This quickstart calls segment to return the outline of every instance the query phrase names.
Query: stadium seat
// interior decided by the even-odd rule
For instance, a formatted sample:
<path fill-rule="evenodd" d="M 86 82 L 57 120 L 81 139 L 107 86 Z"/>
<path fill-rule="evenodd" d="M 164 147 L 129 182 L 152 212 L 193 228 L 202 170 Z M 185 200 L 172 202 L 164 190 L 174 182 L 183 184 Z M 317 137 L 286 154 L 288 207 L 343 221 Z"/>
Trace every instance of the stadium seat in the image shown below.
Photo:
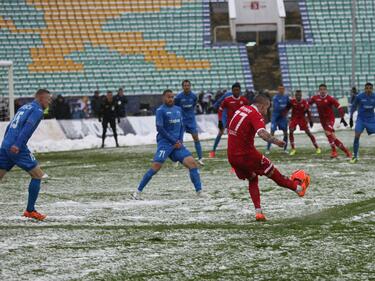
<path fill-rule="evenodd" d="M 292 90 L 300 89 L 307 93 L 312 94 L 320 83 L 326 83 L 332 94 L 340 96 L 349 94 L 351 87 L 351 52 L 352 30 L 351 1 L 345 0 L 328 1 L 324 0 L 307 0 L 299 1 L 302 20 L 305 32 L 306 43 L 283 43 L 278 45 L 284 85 Z M 375 53 L 374 40 L 370 34 L 375 28 L 375 21 L 372 16 L 375 12 L 375 1 L 357 0 L 357 11 L 356 58 L 357 85 L 361 89 L 366 81 L 374 82 L 375 60 Z"/>
<path fill-rule="evenodd" d="M 30 95 L 30 86 L 41 85 L 58 94 L 79 95 L 90 93 L 98 88 L 103 92 L 109 89 L 114 90 L 121 86 L 125 87 L 127 94 L 158 94 L 167 86 L 179 91 L 182 79 L 190 79 L 195 90 L 208 90 L 209 86 L 224 86 L 228 89 L 236 80 L 248 88 L 253 89 L 251 73 L 247 58 L 242 57 L 245 50 L 244 45 L 214 46 L 207 45 L 204 37 L 209 21 L 209 1 L 191 0 L 112 1 L 108 0 L 92 1 L 83 0 L 79 1 L 64 0 L 52 1 L 37 1 L 36 6 L 20 1 L 7 1 L 0 5 L 0 56 L 14 61 L 15 95 Z"/>

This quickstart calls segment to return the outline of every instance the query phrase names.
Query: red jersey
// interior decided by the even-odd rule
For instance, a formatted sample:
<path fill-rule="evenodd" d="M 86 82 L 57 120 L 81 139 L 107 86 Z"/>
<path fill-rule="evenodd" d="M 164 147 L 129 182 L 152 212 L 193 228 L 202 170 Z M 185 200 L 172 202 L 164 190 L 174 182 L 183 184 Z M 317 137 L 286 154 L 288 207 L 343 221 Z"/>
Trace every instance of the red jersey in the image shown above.
<path fill-rule="evenodd" d="M 336 99 L 331 96 L 327 95 L 323 97 L 319 94 L 317 94 L 310 99 L 309 104 L 311 105 L 315 103 L 317 105 L 317 109 L 319 114 L 320 121 L 330 121 L 335 119 L 334 113 L 332 107 L 335 107 L 339 109 L 340 117 L 344 117 L 344 112 L 339 103 Z"/>
<path fill-rule="evenodd" d="M 291 119 L 305 119 L 306 113 L 309 115 L 309 105 L 307 101 L 303 99 L 299 102 L 295 99 L 291 99 L 290 102 L 290 108 L 292 109 L 291 114 Z"/>
<path fill-rule="evenodd" d="M 254 105 L 250 106 L 246 105 L 237 110 L 234 115 L 228 127 L 228 157 L 230 160 L 233 156 L 255 154 L 254 157 L 261 156 L 261 155 L 256 149 L 254 145 L 254 140 L 255 136 L 259 130 L 265 128 L 265 123 L 262 115 Z"/>
<path fill-rule="evenodd" d="M 230 122 L 236 111 L 244 105 L 249 105 L 249 102 L 247 98 L 243 96 L 240 96 L 237 98 L 232 95 L 224 99 L 219 108 L 218 113 L 218 118 L 221 122 L 222 118 L 222 113 L 224 109 L 227 109 L 227 127 L 229 122 Z"/>

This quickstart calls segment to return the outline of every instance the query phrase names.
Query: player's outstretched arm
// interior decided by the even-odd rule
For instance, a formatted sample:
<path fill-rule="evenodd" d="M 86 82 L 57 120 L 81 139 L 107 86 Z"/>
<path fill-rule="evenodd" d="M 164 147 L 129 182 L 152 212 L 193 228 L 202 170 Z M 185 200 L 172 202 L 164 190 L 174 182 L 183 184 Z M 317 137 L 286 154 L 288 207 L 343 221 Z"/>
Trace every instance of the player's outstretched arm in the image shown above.
<path fill-rule="evenodd" d="M 281 140 L 278 139 L 270 134 L 266 129 L 262 128 L 263 129 L 258 130 L 257 135 L 263 139 L 266 142 L 274 144 L 280 147 L 284 147 L 285 146 L 285 142 Z"/>

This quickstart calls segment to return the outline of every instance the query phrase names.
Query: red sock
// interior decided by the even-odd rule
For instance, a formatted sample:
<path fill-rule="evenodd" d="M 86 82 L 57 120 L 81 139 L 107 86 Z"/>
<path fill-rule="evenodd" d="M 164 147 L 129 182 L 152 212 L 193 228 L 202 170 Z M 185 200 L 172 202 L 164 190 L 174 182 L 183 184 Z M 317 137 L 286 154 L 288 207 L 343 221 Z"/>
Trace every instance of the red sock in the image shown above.
<path fill-rule="evenodd" d="M 294 191 L 296 190 L 298 185 L 297 182 L 295 182 L 291 180 L 287 177 L 283 175 L 279 172 L 277 168 L 274 168 L 274 170 L 270 178 L 280 186 L 290 189 Z"/>
<path fill-rule="evenodd" d="M 337 147 L 338 147 L 347 154 L 349 154 L 349 151 L 343 144 L 340 140 L 336 138 L 334 142 Z"/>
<path fill-rule="evenodd" d="M 249 181 L 249 190 L 250 196 L 254 205 L 255 209 L 259 209 L 261 208 L 260 199 L 260 193 L 258 183 L 258 176 L 257 176 L 250 180 Z"/>
<path fill-rule="evenodd" d="M 318 148 L 318 145 L 314 136 L 313 136 L 311 133 L 310 138 L 315 148 Z"/>
<path fill-rule="evenodd" d="M 294 149 L 295 149 L 294 136 L 293 132 L 290 132 L 289 136 L 291 148 Z"/>
<path fill-rule="evenodd" d="M 330 136 L 327 136 L 328 141 L 329 141 L 330 146 L 331 144 L 332 151 L 336 151 L 335 143 L 335 139 L 332 135 L 328 135 Z"/>

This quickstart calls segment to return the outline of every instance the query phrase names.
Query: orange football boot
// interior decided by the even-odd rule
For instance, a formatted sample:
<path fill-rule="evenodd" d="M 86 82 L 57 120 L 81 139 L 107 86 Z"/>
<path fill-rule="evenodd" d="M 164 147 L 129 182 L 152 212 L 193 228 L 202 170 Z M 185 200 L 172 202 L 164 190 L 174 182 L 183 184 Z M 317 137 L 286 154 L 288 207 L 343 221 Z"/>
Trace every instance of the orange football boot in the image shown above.
<path fill-rule="evenodd" d="M 209 158 L 215 158 L 216 154 L 215 156 L 215 151 L 210 151 L 209 154 Z"/>
<path fill-rule="evenodd" d="M 291 176 L 291 180 L 294 181 L 298 181 L 300 186 L 301 186 L 302 190 L 296 193 L 301 197 L 302 197 L 305 195 L 306 191 L 310 184 L 311 178 L 304 170 L 298 170 L 294 172 L 293 172 Z"/>
<path fill-rule="evenodd" d="M 41 221 L 43 221 L 46 217 L 47 216 L 40 213 L 35 210 L 33 211 L 26 211 L 28 210 L 24 211 L 23 216 L 29 218 L 31 218 Z"/>
<path fill-rule="evenodd" d="M 258 213 L 257 211 L 256 216 L 256 221 L 267 221 L 267 220 L 264 214 L 262 213 Z"/>

